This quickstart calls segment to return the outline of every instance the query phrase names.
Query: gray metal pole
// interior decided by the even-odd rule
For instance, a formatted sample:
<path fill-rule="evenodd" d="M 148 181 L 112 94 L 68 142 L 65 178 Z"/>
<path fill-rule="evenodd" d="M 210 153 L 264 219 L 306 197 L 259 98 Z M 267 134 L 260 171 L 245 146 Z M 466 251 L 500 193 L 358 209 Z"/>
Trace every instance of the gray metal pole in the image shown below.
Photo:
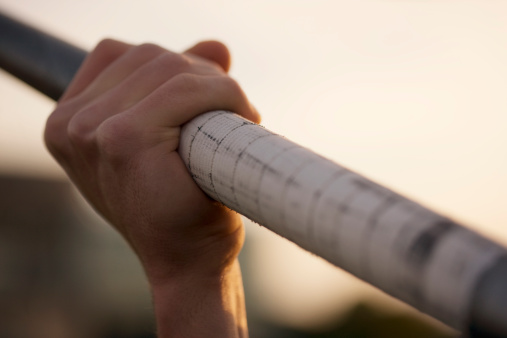
<path fill-rule="evenodd" d="M 0 66 L 29 85 L 55 100 L 59 98 L 71 80 L 86 55 L 85 51 L 12 19 L 0 13 Z M 473 337 L 507 337 L 507 256 L 503 256 L 483 272 L 478 282 L 471 297 L 472 303 L 468 319 L 467 327 L 463 328 L 463 335 Z"/>
<path fill-rule="evenodd" d="M 0 67 L 54 100 L 58 100 L 80 66 L 87 53 L 83 50 L 13 19 L 0 13 Z"/>
<path fill-rule="evenodd" d="M 484 273 L 480 281 L 476 287 L 472 300 L 472 306 L 468 325 L 469 335 L 472 337 L 507 337 L 507 257 L 502 257 L 489 269 Z"/>

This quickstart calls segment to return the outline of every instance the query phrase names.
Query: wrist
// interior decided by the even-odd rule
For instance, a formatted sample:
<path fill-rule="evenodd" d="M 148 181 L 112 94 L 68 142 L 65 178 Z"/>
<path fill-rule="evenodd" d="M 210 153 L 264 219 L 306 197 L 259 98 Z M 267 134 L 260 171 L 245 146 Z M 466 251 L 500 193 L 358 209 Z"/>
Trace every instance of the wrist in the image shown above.
<path fill-rule="evenodd" d="M 188 274 L 176 277 L 156 285 L 152 285 L 152 292 L 159 337 L 247 337 L 246 315 L 244 307 L 244 298 L 239 264 L 236 259 L 230 266 L 217 275 Z"/>
<path fill-rule="evenodd" d="M 189 281 L 198 278 L 202 280 L 216 280 L 229 273 L 236 262 L 244 241 L 244 230 L 240 217 L 235 217 L 233 222 L 229 222 L 228 227 L 232 230 L 227 232 L 221 231 L 214 235 L 210 230 L 218 226 L 210 223 L 202 227 L 209 229 L 205 236 L 186 236 L 182 238 L 171 237 L 170 242 L 163 239 L 159 242 L 151 241 L 151 245 L 140 250 L 136 250 L 150 283 L 154 287 L 169 285 L 183 281 Z M 199 230 L 198 234 L 204 232 Z"/>

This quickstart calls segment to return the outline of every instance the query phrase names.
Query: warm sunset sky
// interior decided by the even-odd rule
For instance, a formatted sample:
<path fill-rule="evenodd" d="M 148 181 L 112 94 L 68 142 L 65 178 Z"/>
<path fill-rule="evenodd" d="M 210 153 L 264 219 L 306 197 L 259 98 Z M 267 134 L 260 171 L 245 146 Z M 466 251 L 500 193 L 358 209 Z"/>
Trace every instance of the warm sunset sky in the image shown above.
<path fill-rule="evenodd" d="M 290 0 L 222 1 L 136 1 L 0 0 L 0 9 L 15 15 L 88 49 L 105 36 L 135 42 L 153 41 L 173 50 L 181 50 L 202 39 L 218 39 L 230 46 L 234 59 L 232 74 L 243 86 L 254 104 L 263 115 L 265 126 L 342 164 L 471 226 L 507 244 L 507 19 L 507 1 L 421 1 Z M 250 236 L 261 238 L 264 244 L 257 249 L 259 297 L 276 300 L 265 307 L 286 322 L 308 321 L 308 309 L 326 309 L 357 299 L 357 293 L 350 291 L 357 281 L 264 231 L 249 226 Z M 51 110 L 53 103 L 0 73 L 0 172 L 16 172 L 28 175 L 58 176 L 62 174 L 42 147 L 41 135 L 45 119 Z M 372 290 L 362 287 L 363 291 L 375 294 Z M 275 279 L 286 283 L 277 286 Z M 323 315 L 315 310 L 316 318 Z"/>

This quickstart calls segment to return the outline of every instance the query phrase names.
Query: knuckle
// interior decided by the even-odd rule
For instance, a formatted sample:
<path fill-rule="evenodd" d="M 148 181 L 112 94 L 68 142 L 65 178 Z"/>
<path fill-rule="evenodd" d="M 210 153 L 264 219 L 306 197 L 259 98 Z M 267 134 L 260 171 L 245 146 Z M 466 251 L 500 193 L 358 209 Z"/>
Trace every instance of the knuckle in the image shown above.
<path fill-rule="evenodd" d="M 63 117 L 59 110 L 57 109 L 47 119 L 44 131 L 44 141 L 47 148 L 52 155 L 56 157 L 62 157 L 65 147 L 63 146 L 66 144 L 65 125 L 66 121 Z"/>
<path fill-rule="evenodd" d="M 107 58 L 111 55 L 115 54 L 116 48 L 118 42 L 112 39 L 107 38 L 102 40 L 97 44 L 92 53 L 97 55 L 103 58 Z"/>
<path fill-rule="evenodd" d="M 161 47 L 155 44 L 151 43 L 143 43 L 133 48 L 133 52 L 134 54 L 143 55 L 155 55 L 164 51 L 165 50 Z"/>
<path fill-rule="evenodd" d="M 234 79 L 228 76 L 223 76 L 222 75 L 221 80 L 226 87 L 228 91 L 230 91 L 232 95 L 236 95 L 243 96 L 243 91 L 241 87 L 238 82 Z"/>
<path fill-rule="evenodd" d="M 104 38 L 106 39 L 103 39 L 96 45 L 95 49 L 98 50 L 107 50 L 111 48 L 116 42 L 115 40 L 108 38 Z"/>
<path fill-rule="evenodd" d="M 189 57 L 185 55 L 169 52 L 163 52 L 156 60 L 163 69 L 172 69 L 180 71 L 185 71 L 190 68 L 192 63 Z"/>
<path fill-rule="evenodd" d="M 68 124 L 67 129 L 67 134 L 70 142 L 76 146 L 83 148 L 88 147 L 93 143 L 93 127 L 90 121 L 89 117 L 94 116 L 94 112 L 97 108 L 93 106 L 85 108 L 72 117 Z"/>
<path fill-rule="evenodd" d="M 121 163 L 127 161 L 129 157 L 128 154 L 130 148 L 128 145 L 137 138 L 137 131 L 133 124 L 128 121 L 127 119 L 117 115 L 117 116 L 110 118 L 102 123 L 96 130 L 96 142 L 100 155 L 112 162 Z"/>

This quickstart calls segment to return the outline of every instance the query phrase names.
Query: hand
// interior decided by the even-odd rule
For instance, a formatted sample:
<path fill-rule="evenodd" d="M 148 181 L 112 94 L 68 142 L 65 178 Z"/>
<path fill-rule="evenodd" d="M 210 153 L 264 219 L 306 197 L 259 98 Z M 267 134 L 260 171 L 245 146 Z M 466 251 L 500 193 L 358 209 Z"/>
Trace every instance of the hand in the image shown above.
<path fill-rule="evenodd" d="M 151 44 L 135 46 L 112 40 L 103 40 L 87 58 L 48 120 L 45 133 L 47 147 L 91 205 L 121 233 L 139 256 L 155 294 L 169 284 L 181 286 L 181 281 L 221 279 L 236 268 L 236 258 L 243 243 L 244 232 L 240 216 L 207 197 L 193 182 L 177 152 L 181 125 L 201 113 L 219 109 L 232 111 L 257 123 L 260 118 L 236 82 L 226 75 L 231 58 L 225 46 L 217 42 L 202 42 L 180 55 Z M 167 291 L 160 291 L 168 297 Z"/>

